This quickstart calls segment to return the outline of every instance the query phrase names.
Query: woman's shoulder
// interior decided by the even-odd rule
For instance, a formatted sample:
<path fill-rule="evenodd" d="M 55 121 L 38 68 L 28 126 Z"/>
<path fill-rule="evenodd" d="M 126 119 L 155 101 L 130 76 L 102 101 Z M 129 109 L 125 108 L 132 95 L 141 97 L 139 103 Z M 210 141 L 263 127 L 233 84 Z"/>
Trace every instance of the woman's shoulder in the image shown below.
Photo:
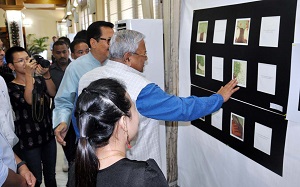
<path fill-rule="evenodd" d="M 155 160 L 153 159 L 149 159 L 146 161 L 142 161 L 132 160 L 125 158 L 121 160 L 120 159 L 119 163 L 116 163 L 120 166 L 118 167 L 125 167 L 123 166 L 128 167 L 134 169 L 134 170 L 139 169 L 145 170 L 150 169 L 159 169 L 159 168 Z"/>
<path fill-rule="evenodd" d="M 124 162 L 128 162 L 127 163 L 129 167 L 129 163 L 131 169 L 129 178 L 134 178 L 134 177 L 138 180 L 127 181 L 133 186 L 137 184 L 138 187 L 142 182 L 143 186 L 149 186 L 166 187 L 168 186 L 167 182 L 161 170 L 158 165 L 154 159 L 149 159 L 146 161 L 138 161 L 134 160 L 124 159 Z M 137 179 L 136 175 L 137 176 L 139 177 Z"/>
<path fill-rule="evenodd" d="M 11 92 L 16 92 L 23 91 L 24 90 L 24 86 L 19 84 L 17 84 L 13 82 L 8 82 L 10 83 L 7 83 L 8 92 L 10 93 Z"/>
<path fill-rule="evenodd" d="M 154 159 L 148 159 L 147 161 L 143 161 L 131 160 L 127 159 L 128 164 L 131 164 L 133 168 L 135 165 L 135 167 L 145 171 L 149 171 L 156 170 L 160 171 L 160 169 L 158 165 Z"/>
<path fill-rule="evenodd" d="M 130 160 L 125 158 L 120 160 L 114 164 L 102 170 L 99 170 L 97 178 L 97 186 L 106 186 L 115 187 L 120 186 L 141 187 L 139 186 L 148 187 L 168 187 L 167 182 L 163 174 L 159 168 L 156 162 L 152 159 L 146 161 L 142 161 Z"/>

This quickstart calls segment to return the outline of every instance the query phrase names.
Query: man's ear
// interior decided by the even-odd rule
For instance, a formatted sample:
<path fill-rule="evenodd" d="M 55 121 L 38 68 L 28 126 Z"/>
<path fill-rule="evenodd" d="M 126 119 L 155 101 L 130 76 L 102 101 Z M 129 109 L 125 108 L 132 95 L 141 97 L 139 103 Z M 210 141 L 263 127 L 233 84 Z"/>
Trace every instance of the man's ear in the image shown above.
<path fill-rule="evenodd" d="M 131 65 L 130 58 L 132 55 L 130 52 L 126 52 L 123 57 L 123 59 L 124 63 L 128 65 L 129 67 Z"/>
<path fill-rule="evenodd" d="M 97 42 L 98 41 L 93 38 L 91 38 L 90 41 L 91 48 L 95 48 Z"/>

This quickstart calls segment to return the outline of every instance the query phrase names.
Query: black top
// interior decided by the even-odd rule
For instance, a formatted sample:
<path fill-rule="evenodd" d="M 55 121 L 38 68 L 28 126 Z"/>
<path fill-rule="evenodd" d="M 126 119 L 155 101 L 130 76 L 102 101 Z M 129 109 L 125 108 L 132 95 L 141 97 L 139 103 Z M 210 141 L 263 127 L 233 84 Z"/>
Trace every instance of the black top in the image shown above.
<path fill-rule="evenodd" d="M 63 71 L 59 65 L 57 64 L 59 63 L 54 63 L 50 66 L 49 71 L 51 75 L 52 79 L 52 80 L 54 83 L 56 87 L 56 89 L 57 91 L 59 87 L 65 72 L 66 71 Z M 71 61 L 72 60 L 68 59 L 68 63 L 71 63 Z"/>
<path fill-rule="evenodd" d="M 122 186 L 139 187 L 168 187 L 167 182 L 162 172 L 155 161 L 152 158 L 146 161 L 142 161 L 130 160 L 126 158 L 120 160 L 112 165 L 106 168 L 99 171 L 97 177 L 97 186 L 106 187 L 118 187 Z"/>
<path fill-rule="evenodd" d="M 34 122 L 32 115 L 32 106 L 27 103 L 24 98 L 24 93 L 25 87 L 21 85 L 11 82 L 7 84 L 10 98 L 11 104 L 16 116 L 15 125 L 15 132 L 19 139 L 19 143 L 20 149 L 30 149 L 35 148 L 47 143 L 54 138 L 54 133 L 52 127 L 51 115 L 49 106 L 50 98 L 46 92 L 44 99 L 44 116 L 42 122 Z M 41 84 L 45 84 L 44 80 L 37 81 L 37 83 Z"/>
<path fill-rule="evenodd" d="M 168 187 L 167 182 L 162 172 L 155 161 L 156 160 L 150 159 L 146 161 L 141 161 L 131 160 L 124 158 L 110 166 L 104 169 L 98 171 L 97 178 L 97 187 Z M 75 164 L 73 164 L 69 171 L 69 186 L 75 186 Z"/>

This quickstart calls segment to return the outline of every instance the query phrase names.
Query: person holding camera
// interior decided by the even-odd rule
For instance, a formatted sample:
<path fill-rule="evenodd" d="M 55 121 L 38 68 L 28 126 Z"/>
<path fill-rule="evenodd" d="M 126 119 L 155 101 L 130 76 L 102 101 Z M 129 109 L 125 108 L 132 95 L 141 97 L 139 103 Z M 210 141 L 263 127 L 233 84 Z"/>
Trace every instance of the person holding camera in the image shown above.
<path fill-rule="evenodd" d="M 34 56 L 34 58 L 30 58 L 27 52 L 24 48 L 15 46 L 7 50 L 6 55 L 6 59 L 9 66 L 16 74 L 16 78 L 11 82 L 7 84 L 11 103 L 16 116 L 15 125 L 16 132 L 15 132 L 19 139 L 19 143 L 14 148 L 15 153 L 26 162 L 29 169 L 37 179 L 36 186 L 40 186 L 42 182 L 42 173 L 44 175 L 45 186 L 57 187 L 55 176 L 56 154 L 56 145 L 54 133 L 52 128 L 50 106 L 50 97 L 53 97 L 56 93 L 56 88 L 51 78 L 49 71 L 50 62 L 38 56 Z"/>

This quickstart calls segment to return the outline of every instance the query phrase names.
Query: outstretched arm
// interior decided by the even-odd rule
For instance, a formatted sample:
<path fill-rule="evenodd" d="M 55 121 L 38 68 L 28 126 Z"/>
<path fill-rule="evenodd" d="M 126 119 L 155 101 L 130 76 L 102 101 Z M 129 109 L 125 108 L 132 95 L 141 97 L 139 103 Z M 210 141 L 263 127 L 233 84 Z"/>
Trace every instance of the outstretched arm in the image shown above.
<path fill-rule="evenodd" d="M 217 94 L 214 94 L 208 97 L 200 97 L 192 96 L 184 98 L 168 94 L 156 85 L 153 83 L 147 85 L 146 87 L 142 89 L 138 96 L 136 101 L 136 105 L 138 110 L 143 116 L 159 120 L 172 121 L 189 121 L 194 120 L 212 113 L 216 111 L 221 107 L 224 102 L 228 100 L 233 93 L 240 88 L 235 88 L 237 81 L 233 80 L 227 84 L 219 90 Z"/>

